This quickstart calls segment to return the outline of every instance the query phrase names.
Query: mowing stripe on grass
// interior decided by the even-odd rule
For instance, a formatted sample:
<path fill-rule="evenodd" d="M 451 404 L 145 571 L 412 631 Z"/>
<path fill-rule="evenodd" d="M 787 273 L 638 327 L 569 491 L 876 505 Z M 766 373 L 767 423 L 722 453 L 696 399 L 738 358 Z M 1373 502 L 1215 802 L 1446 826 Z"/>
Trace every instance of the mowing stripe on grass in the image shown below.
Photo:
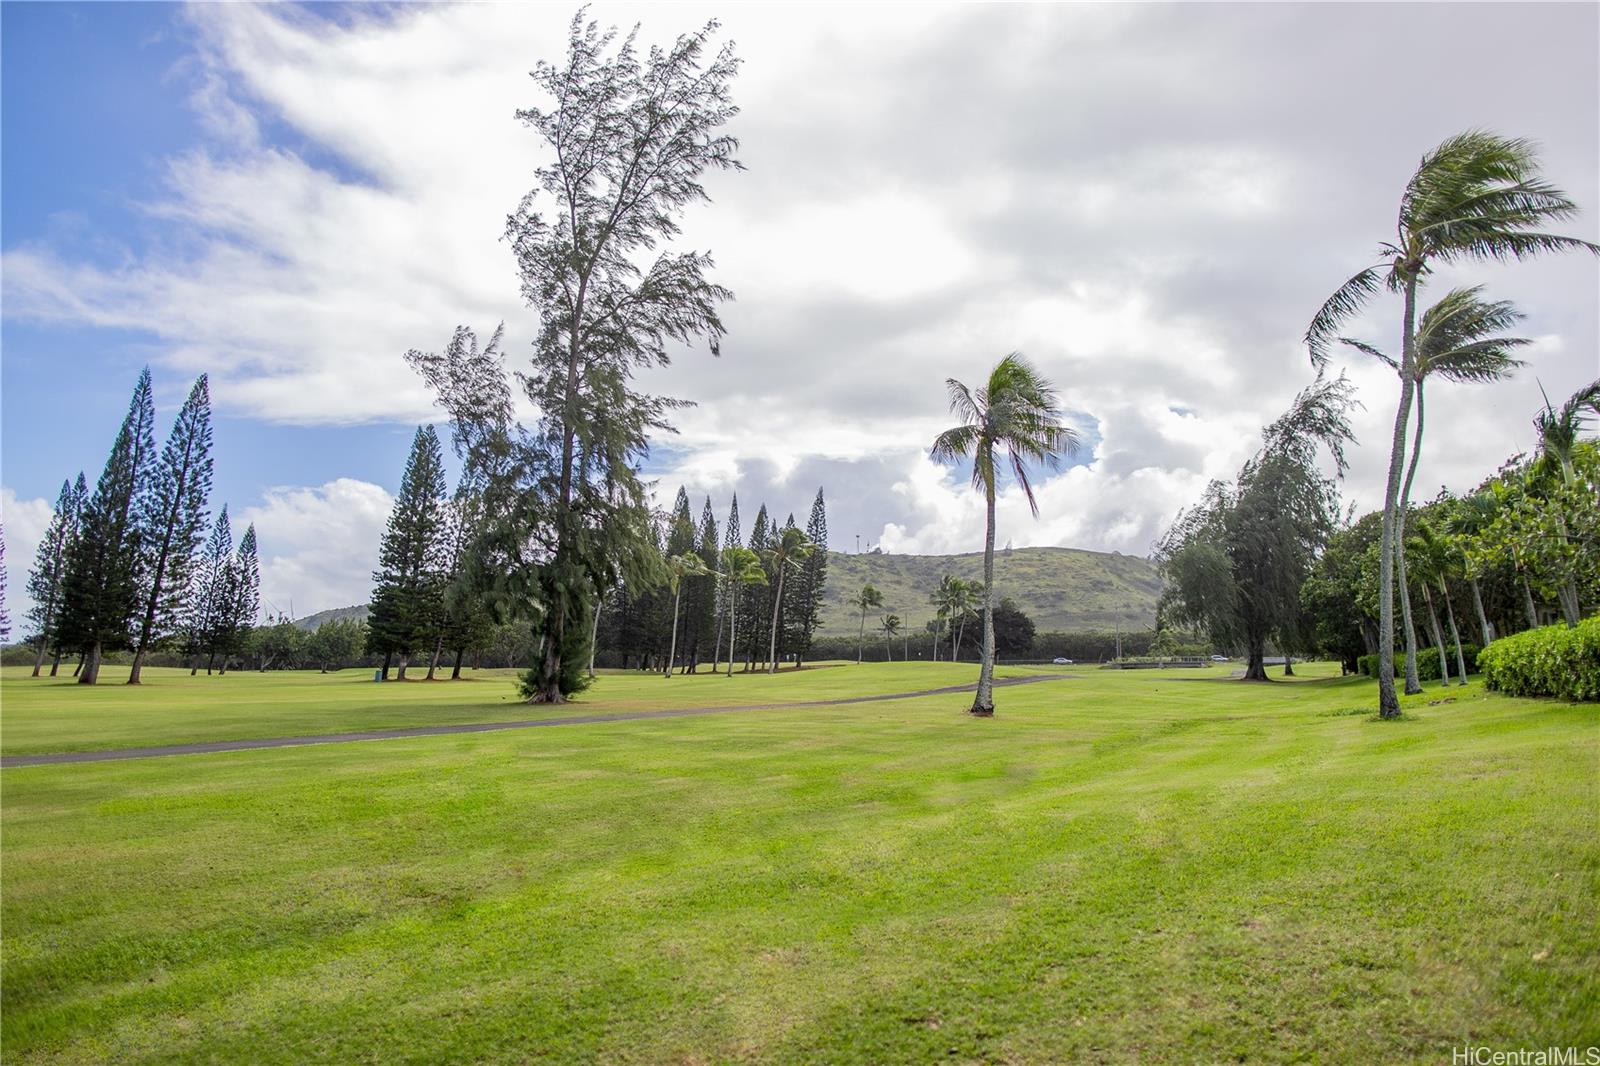
<path fill-rule="evenodd" d="M 835 706 L 935 696 L 975 691 L 975 683 L 916 691 L 811 701 L 638 711 L 501 722 L 459 724 L 272 738 L 246 739 L 91 751 L 22 755 L 0 757 L 0 769 L 33 766 L 122 760 L 179 755 L 202 754 L 320 744 L 386 740 L 566 725 L 577 725 L 740 712 Z M 994 680 L 995 688 L 1068 679 L 1076 675 L 1042 674 Z"/>

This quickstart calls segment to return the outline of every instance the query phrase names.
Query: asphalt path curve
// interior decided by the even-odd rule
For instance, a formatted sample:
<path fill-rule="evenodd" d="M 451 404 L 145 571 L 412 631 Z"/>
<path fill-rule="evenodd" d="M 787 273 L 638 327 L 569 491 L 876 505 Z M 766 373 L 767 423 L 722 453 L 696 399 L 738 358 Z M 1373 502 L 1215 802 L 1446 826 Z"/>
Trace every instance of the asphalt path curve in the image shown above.
<path fill-rule="evenodd" d="M 518 729 L 581 725 L 706 715 L 848 705 L 908 699 L 975 691 L 975 683 L 906 692 L 797 702 L 619 712 L 498 722 L 458 724 L 271 738 L 260 738 L 75 752 L 32 754 L 0 757 L 0 769 L 243 751 L 249 750 L 491 732 Z M 1040 674 L 994 680 L 995 688 L 1070 679 L 1074 674 Z"/>

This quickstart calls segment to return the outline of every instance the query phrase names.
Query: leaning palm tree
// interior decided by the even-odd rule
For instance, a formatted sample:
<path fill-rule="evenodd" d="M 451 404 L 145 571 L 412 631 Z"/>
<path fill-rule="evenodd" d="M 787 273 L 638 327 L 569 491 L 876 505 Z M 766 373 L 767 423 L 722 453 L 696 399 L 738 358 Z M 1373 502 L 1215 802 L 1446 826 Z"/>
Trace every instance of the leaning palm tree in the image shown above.
<path fill-rule="evenodd" d="M 858 665 L 862 664 L 864 653 L 865 618 L 868 611 L 880 609 L 883 603 L 881 593 L 869 583 L 863 586 L 859 593 L 847 601 L 850 605 L 860 610 L 860 631 L 858 635 Z"/>
<path fill-rule="evenodd" d="M 799 567 L 803 560 L 811 556 L 817 547 L 802 530 L 790 524 L 781 530 L 771 547 L 763 552 L 764 560 L 777 575 L 778 580 L 773 602 L 769 646 L 769 658 L 768 673 L 775 673 L 778 667 L 776 640 L 787 571 Z"/>
<path fill-rule="evenodd" d="M 1450 616 L 1451 629 L 1454 634 L 1453 611 L 1450 606 L 1447 580 L 1454 568 L 1452 547 L 1448 539 L 1435 532 L 1426 521 L 1417 523 L 1417 533 L 1407 542 L 1407 551 L 1414 560 L 1415 576 L 1422 591 L 1429 619 L 1430 629 L 1439 659 L 1442 687 L 1450 687 L 1450 667 L 1438 610 L 1433 592 L 1438 591 Z M 1456 638 L 1458 669 L 1461 684 L 1465 684 L 1465 670 L 1457 633 Z"/>
<path fill-rule="evenodd" d="M 1467 260 L 1490 261 L 1527 258 L 1540 253 L 1578 249 L 1600 254 L 1600 247 L 1577 238 L 1543 232 L 1541 225 L 1574 217 L 1578 206 L 1562 191 L 1541 179 L 1535 147 L 1528 141 L 1501 137 L 1484 131 L 1471 131 L 1449 138 L 1424 156 L 1402 193 L 1395 240 L 1379 245 L 1379 262 L 1360 271 L 1341 286 L 1319 309 L 1305 336 L 1311 360 L 1320 370 L 1340 327 L 1383 288 L 1401 295 L 1403 303 L 1400 365 L 1401 391 L 1394 424 L 1379 551 L 1379 716 L 1394 719 L 1400 712 L 1392 671 L 1394 644 L 1393 604 L 1398 507 L 1417 363 L 1416 309 L 1418 288 L 1437 265 Z"/>
<path fill-rule="evenodd" d="M 1011 353 L 994 366 L 984 387 L 975 391 L 955 379 L 947 379 L 951 409 L 962 423 L 938 435 L 930 452 L 935 461 L 948 463 L 969 456 L 972 460 L 972 484 L 985 496 L 986 522 L 983 593 L 983 646 L 979 680 L 971 714 L 987 717 L 993 715 L 994 628 L 993 615 L 994 548 L 996 525 L 996 449 L 1004 448 L 1005 457 L 1034 514 L 1038 516 L 1038 506 L 1028 474 L 1028 461 L 1057 466 L 1061 455 L 1075 452 L 1079 443 L 1076 433 L 1061 422 L 1061 411 L 1054 388 L 1018 353 Z"/>
<path fill-rule="evenodd" d="M 1526 364 L 1512 355 L 1515 350 L 1530 343 L 1532 339 L 1502 335 L 1524 317 L 1507 301 L 1485 301 L 1480 298 L 1482 286 L 1452 289 L 1446 296 L 1423 313 L 1415 342 L 1416 359 L 1413 370 L 1416 416 L 1410 454 L 1397 503 L 1400 528 L 1403 532 L 1409 508 L 1409 496 L 1419 461 L 1424 428 L 1424 386 L 1432 374 L 1453 382 L 1490 383 L 1502 379 Z M 1396 535 L 1394 560 L 1401 604 L 1406 656 L 1405 692 L 1410 695 L 1422 691 L 1417 673 L 1417 642 L 1411 607 L 1404 536 Z M 1378 359 L 1400 373 L 1400 363 L 1371 344 L 1341 336 L 1341 343 Z"/>
<path fill-rule="evenodd" d="M 665 665 L 664 676 L 670 678 L 675 664 L 676 642 L 678 628 L 682 581 L 689 576 L 706 576 L 711 574 L 702 559 L 695 553 L 685 553 L 668 557 L 665 561 L 668 583 L 673 594 L 673 621 L 669 655 Z"/>
<path fill-rule="evenodd" d="M 736 622 L 739 594 L 744 585 L 767 584 L 766 572 L 756 551 L 742 546 L 730 546 L 721 552 L 722 569 L 728 583 L 729 653 L 727 676 L 732 678 L 735 656 Z"/>

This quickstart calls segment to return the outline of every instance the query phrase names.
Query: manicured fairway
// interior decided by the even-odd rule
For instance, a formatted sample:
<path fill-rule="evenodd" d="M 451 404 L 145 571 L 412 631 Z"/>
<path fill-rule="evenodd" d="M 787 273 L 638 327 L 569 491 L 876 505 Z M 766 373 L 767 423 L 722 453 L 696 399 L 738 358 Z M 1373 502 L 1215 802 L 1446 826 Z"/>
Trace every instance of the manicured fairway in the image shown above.
<path fill-rule="evenodd" d="M 1430 686 L 1398 724 L 1370 721 L 1371 685 L 1334 679 L 1249 687 L 1220 677 L 1083 670 L 1074 680 L 1002 691 L 996 720 L 970 720 L 963 695 L 869 704 L 3 771 L 4 1054 L 7 1062 L 679 1062 L 1444 1061 L 1464 1042 L 1514 1048 L 1600 1042 L 1600 708 L 1499 698 Z M 87 732 L 100 747 L 195 738 L 219 713 L 177 677 L 139 690 L 36 689 L 7 672 L 1 693 L 5 752 L 24 727 L 26 750 L 61 750 Z M 582 710 L 710 700 L 813 699 L 970 681 L 969 668 L 894 664 L 747 679 L 605 677 Z M 240 674 L 229 693 L 266 711 L 256 736 L 305 720 L 362 728 L 384 713 L 462 722 L 492 707 L 527 716 L 485 680 L 396 708 L 379 700 L 402 686 Z"/>

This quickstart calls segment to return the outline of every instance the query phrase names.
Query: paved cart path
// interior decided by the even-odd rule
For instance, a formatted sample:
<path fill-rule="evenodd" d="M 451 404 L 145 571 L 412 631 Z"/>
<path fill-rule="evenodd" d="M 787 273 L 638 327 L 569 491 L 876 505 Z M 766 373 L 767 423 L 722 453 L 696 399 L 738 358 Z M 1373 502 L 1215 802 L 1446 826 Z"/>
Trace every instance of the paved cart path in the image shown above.
<path fill-rule="evenodd" d="M 975 683 L 906 692 L 810 701 L 620 712 L 497 722 L 456 724 L 271 738 L 241 739 L 157 746 L 73 752 L 20 755 L 0 757 L 0 768 L 95 762 L 300 746 L 489 732 L 517 729 L 591 724 L 704 715 L 846 705 L 899 700 L 975 691 Z M 994 680 L 995 688 L 1069 679 L 1073 674 L 1041 674 Z"/>

